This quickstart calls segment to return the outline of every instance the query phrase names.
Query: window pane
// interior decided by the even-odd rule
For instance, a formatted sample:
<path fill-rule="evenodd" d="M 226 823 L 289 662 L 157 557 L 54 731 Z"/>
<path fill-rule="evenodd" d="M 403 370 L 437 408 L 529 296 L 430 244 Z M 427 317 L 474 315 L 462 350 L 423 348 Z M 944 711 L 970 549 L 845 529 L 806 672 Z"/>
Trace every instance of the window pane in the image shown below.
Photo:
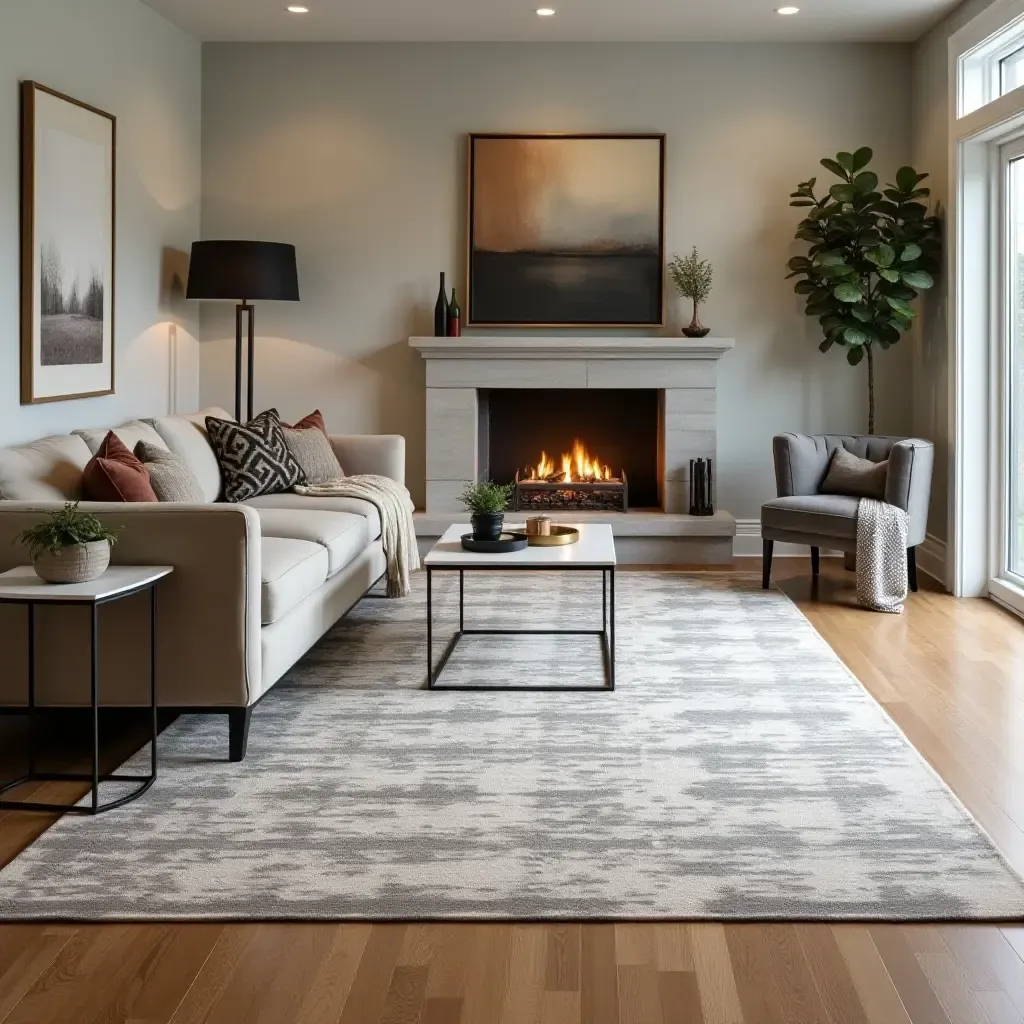
<path fill-rule="evenodd" d="M 999 61 L 1000 95 L 1003 95 L 1024 84 L 1024 46 L 1006 57 Z"/>
<path fill-rule="evenodd" d="M 1010 165 L 1011 269 L 1012 318 L 1007 361 L 1009 410 L 1009 429 L 1006 448 L 1009 459 L 1007 474 L 1008 519 L 1006 565 L 1010 572 L 1024 577 L 1024 158 L 1013 161 Z"/>

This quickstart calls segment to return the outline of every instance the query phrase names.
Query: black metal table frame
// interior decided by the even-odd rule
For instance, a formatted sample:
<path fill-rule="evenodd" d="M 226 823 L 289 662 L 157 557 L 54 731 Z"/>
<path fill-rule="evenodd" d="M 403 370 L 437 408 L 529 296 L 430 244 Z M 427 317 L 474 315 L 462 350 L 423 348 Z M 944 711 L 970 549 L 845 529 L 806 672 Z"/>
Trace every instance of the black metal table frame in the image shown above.
<path fill-rule="evenodd" d="M 28 773 L 0 787 L 0 795 L 29 782 L 91 782 L 91 802 L 86 806 L 0 799 L 0 809 L 58 813 L 98 814 L 123 805 L 139 797 L 153 785 L 157 776 L 156 636 L 157 612 L 156 585 L 160 578 L 96 601 L 70 600 L 33 600 L 26 598 L 0 598 L 0 603 L 26 605 L 28 614 L 28 704 L 25 713 L 29 720 Z M 91 649 L 92 773 L 40 772 L 35 770 L 36 760 L 37 718 L 35 666 L 35 609 L 37 605 L 57 607 L 90 607 Z M 101 774 L 99 770 L 98 608 L 150 589 L 150 706 L 152 730 L 151 745 L 151 770 L 149 775 Z M 108 781 L 137 782 L 139 786 L 124 796 L 104 804 L 99 803 L 99 783 Z"/>
<path fill-rule="evenodd" d="M 561 564 L 552 566 L 461 566 L 427 567 L 427 688 L 433 690 L 468 691 L 514 691 L 609 692 L 615 690 L 615 566 Z M 529 628 L 475 629 L 465 627 L 465 572 L 495 572 L 517 571 L 540 572 L 602 572 L 602 628 L 598 630 Z M 440 675 L 463 636 L 497 636 L 502 635 L 562 635 L 595 636 L 600 638 L 605 679 L 605 684 L 596 686 L 566 685 L 486 684 L 482 685 L 446 684 L 438 682 Z M 435 670 L 433 663 L 433 572 L 459 572 L 459 628 L 447 645 Z"/>

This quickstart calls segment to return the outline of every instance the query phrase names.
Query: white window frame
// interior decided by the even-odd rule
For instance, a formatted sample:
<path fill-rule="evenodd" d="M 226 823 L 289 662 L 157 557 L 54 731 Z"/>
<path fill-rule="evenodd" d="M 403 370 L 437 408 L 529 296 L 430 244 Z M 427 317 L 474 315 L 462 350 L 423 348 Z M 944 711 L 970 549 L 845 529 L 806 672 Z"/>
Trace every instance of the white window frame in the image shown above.
<path fill-rule="evenodd" d="M 1002 221 L 1003 147 L 1024 136 L 1024 86 L 998 96 L 999 60 L 1024 45 L 1024 0 L 998 1 L 949 39 L 950 180 L 951 184 L 947 256 L 949 282 L 949 399 L 952 433 L 949 508 L 950 531 L 946 586 L 957 596 L 989 596 L 1024 615 L 1024 590 L 1003 577 L 1002 550 L 1006 513 L 1003 441 L 1007 400 L 1004 367 L 1007 320 L 1006 247 Z M 969 110 L 979 92 L 989 102 Z"/>

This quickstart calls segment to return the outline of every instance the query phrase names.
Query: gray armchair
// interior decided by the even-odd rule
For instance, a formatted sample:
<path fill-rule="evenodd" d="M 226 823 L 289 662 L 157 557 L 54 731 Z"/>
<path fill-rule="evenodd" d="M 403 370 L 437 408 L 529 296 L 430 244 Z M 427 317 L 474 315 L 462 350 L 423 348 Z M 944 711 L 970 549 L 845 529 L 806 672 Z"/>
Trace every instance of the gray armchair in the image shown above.
<path fill-rule="evenodd" d="M 902 508 L 908 515 L 908 578 L 911 591 L 917 591 L 915 547 L 925 539 L 934 456 L 934 444 L 920 439 L 882 436 L 808 435 L 786 433 L 773 438 L 773 451 L 778 497 L 761 506 L 761 531 L 763 542 L 763 587 L 769 587 L 774 541 L 810 545 L 813 575 L 818 576 L 820 547 L 855 553 L 858 497 L 819 493 L 833 452 L 841 445 L 857 457 L 877 462 L 889 460 L 884 501 Z"/>

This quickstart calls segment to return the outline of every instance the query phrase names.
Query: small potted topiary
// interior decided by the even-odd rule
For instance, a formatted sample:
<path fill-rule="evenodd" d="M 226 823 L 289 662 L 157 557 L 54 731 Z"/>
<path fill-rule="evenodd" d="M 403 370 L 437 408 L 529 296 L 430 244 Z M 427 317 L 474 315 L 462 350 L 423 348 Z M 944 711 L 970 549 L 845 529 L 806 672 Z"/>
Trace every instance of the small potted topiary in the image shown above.
<path fill-rule="evenodd" d="M 116 540 L 116 531 L 107 527 L 94 515 L 79 510 L 77 502 L 64 504 L 63 509 L 49 513 L 48 519 L 22 532 L 16 539 L 27 547 L 36 573 L 42 580 L 53 583 L 79 583 L 91 581 L 102 575 L 109 565 L 111 544 Z"/>
<path fill-rule="evenodd" d="M 473 539 L 479 541 L 497 540 L 502 532 L 505 511 L 513 491 L 513 485 L 502 485 L 487 481 L 481 481 L 475 484 L 468 484 L 460 496 L 460 501 L 471 514 L 471 523 L 473 530 Z"/>

